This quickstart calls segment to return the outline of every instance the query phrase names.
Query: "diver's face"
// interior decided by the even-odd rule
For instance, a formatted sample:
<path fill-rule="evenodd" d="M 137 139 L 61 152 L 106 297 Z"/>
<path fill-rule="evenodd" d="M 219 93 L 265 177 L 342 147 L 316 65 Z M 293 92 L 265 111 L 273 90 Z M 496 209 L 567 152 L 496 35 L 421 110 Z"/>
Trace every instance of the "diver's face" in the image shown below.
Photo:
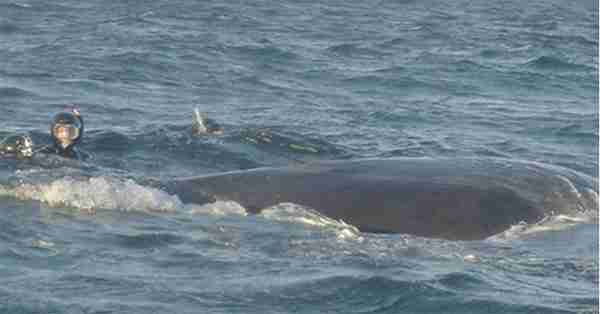
<path fill-rule="evenodd" d="M 67 147 L 68 146 L 72 143 L 74 138 L 76 138 L 76 132 L 72 126 L 66 125 L 58 125 L 54 127 L 54 135 L 57 140 L 63 147 Z"/>

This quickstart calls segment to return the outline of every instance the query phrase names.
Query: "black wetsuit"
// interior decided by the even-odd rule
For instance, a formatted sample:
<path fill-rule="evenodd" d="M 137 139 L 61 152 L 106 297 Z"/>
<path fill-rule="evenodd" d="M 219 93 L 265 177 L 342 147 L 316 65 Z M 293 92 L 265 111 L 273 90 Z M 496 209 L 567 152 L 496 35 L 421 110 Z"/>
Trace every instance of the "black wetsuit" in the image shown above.
<path fill-rule="evenodd" d="M 39 152 L 47 154 L 53 154 L 61 156 L 61 157 L 74 159 L 81 160 L 83 159 L 83 154 L 72 145 L 64 149 L 60 145 L 55 143 L 54 145 L 50 146 L 47 147 L 39 151 Z"/>
<path fill-rule="evenodd" d="M 57 139 L 53 137 L 54 142 L 52 146 L 48 146 L 39 151 L 39 152 L 47 154 L 54 154 L 66 158 L 81 160 L 85 159 L 86 154 L 83 153 L 76 148 L 77 144 L 79 143 L 84 132 L 84 121 L 81 115 L 74 115 L 79 119 L 80 123 L 79 132 L 79 137 L 74 140 L 70 145 L 64 148 Z M 51 126 L 50 134 L 53 134 L 52 131 L 53 126 Z"/>

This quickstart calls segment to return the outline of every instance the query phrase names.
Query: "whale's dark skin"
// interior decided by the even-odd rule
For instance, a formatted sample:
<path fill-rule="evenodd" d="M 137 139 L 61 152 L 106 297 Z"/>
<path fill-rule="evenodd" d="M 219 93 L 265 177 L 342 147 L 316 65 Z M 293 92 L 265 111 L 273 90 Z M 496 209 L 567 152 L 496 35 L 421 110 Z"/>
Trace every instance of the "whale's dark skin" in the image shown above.
<path fill-rule="evenodd" d="M 365 232 L 401 233 L 427 237 L 457 240 L 472 240 L 483 239 L 506 230 L 511 226 L 521 222 L 536 223 L 550 214 L 569 214 L 598 208 L 597 191 L 597 180 L 569 169 L 537 163 L 489 158 L 395 158 L 324 162 L 277 168 L 263 168 L 190 178 L 178 179 L 170 184 L 170 192 L 178 195 L 183 202 L 202 204 L 219 200 L 232 200 L 238 202 L 251 213 L 258 213 L 263 209 L 281 203 L 288 202 L 310 207 L 327 216 L 353 225 Z"/>

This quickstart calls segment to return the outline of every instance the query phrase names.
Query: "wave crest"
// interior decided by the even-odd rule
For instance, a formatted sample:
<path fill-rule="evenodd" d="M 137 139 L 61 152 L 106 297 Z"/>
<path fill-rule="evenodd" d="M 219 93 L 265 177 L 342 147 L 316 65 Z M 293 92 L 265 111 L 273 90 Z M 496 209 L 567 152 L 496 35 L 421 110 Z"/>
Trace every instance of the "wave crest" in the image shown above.
<path fill-rule="evenodd" d="M 518 239 L 526 236 L 538 234 L 543 232 L 556 231 L 572 228 L 582 223 L 598 223 L 597 212 L 593 213 L 589 211 L 585 211 L 572 216 L 562 215 L 557 215 L 549 216 L 539 222 L 532 224 L 528 224 L 524 222 L 511 226 L 508 230 L 488 238 L 488 240 L 501 242 L 507 240 Z"/>
<path fill-rule="evenodd" d="M 142 186 L 131 180 L 123 180 L 107 177 L 93 177 L 86 179 L 75 179 L 70 176 L 47 183 L 23 183 L 15 187 L 0 187 L 0 194 L 16 197 L 23 200 L 36 200 L 54 206 L 66 206 L 81 209 L 110 209 L 130 211 L 148 211 L 173 212 L 185 206 L 178 198 L 158 189 Z"/>
<path fill-rule="evenodd" d="M 355 239 L 360 241 L 363 239 L 360 232 L 355 226 L 347 224 L 343 221 L 330 218 L 325 216 L 314 210 L 298 205 L 291 203 L 283 203 L 264 210 L 259 214 L 265 218 L 274 221 L 301 224 L 319 227 L 325 230 L 333 231 L 339 240 L 348 239 Z"/>
<path fill-rule="evenodd" d="M 238 203 L 230 201 L 218 201 L 214 203 L 200 205 L 191 203 L 186 205 L 176 196 L 159 189 L 139 184 L 130 179 L 120 179 L 112 177 L 101 176 L 99 177 L 81 178 L 67 177 L 46 183 L 35 182 L 31 183 L 22 182 L 14 187 L 0 186 L 0 195 L 15 197 L 22 200 L 32 200 L 42 202 L 52 207 L 70 207 L 85 210 L 95 210 L 99 209 L 110 210 L 156 212 L 186 212 L 192 214 L 227 215 L 231 214 L 242 215 L 247 215 L 246 209 Z"/>

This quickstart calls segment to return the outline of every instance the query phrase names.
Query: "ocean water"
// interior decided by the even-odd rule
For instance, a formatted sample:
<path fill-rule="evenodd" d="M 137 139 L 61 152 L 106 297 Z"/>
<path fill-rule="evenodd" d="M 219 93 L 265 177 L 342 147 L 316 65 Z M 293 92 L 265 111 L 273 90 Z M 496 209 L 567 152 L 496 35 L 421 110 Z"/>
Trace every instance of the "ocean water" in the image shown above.
<path fill-rule="evenodd" d="M 52 115 L 70 104 L 78 104 L 86 120 L 86 133 L 81 148 L 93 156 L 83 163 L 46 155 L 29 161 L 0 160 L 0 313 L 578 313 L 598 313 L 598 211 L 593 209 L 576 217 L 550 216 L 538 225 L 518 224 L 503 233 L 481 241 L 451 241 L 402 235 L 367 234 L 296 205 L 283 203 L 253 216 L 237 203 L 223 201 L 210 205 L 185 204 L 159 188 L 157 182 L 185 176 L 334 159 L 417 157 L 487 156 L 558 164 L 598 179 L 598 2 L 589 0 L 477 1 L 460 0 L 448 2 L 398 0 L 366 1 L 198 1 L 0 0 L 0 137 L 28 132 L 39 146 L 49 142 L 48 129 Z M 224 127 L 223 135 L 193 136 L 190 128 L 195 107 Z"/>

